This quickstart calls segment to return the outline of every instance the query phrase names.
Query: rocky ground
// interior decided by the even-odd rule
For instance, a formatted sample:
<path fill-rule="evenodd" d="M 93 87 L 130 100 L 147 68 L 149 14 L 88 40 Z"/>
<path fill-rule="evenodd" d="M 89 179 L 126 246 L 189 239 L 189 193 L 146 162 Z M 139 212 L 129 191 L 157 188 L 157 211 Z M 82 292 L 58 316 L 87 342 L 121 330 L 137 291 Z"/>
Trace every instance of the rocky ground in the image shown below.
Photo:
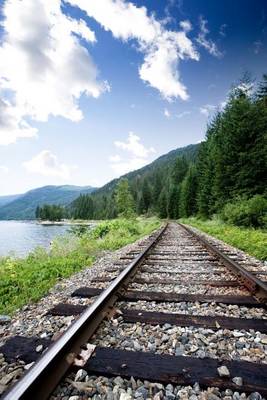
<path fill-rule="evenodd" d="M 125 324 L 120 316 L 117 319 L 103 322 L 92 340 L 93 344 L 135 351 L 151 351 L 161 354 L 184 355 L 201 358 L 209 357 L 224 360 L 245 360 L 267 364 L 267 336 L 259 332 L 217 329 L 217 330 L 188 327 L 184 328 L 167 324 L 163 326 L 152 326 L 139 323 L 133 324 Z M 72 292 L 82 286 L 106 287 L 109 282 L 90 282 L 93 278 L 107 276 L 112 279 L 117 275 L 122 267 L 132 260 L 117 261 L 131 251 L 133 255 L 146 243 L 146 238 L 115 252 L 108 252 L 102 255 L 92 267 L 85 269 L 69 278 L 62 280 L 38 303 L 28 305 L 17 311 L 11 319 L 7 317 L 0 319 L 0 347 L 9 338 L 15 335 L 32 336 L 54 339 L 72 323 L 75 317 L 62 317 L 45 315 L 49 309 L 61 302 L 89 305 L 94 299 L 82 299 L 69 296 Z M 175 386 L 132 379 L 112 378 L 88 376 L 86 371 L 80 370 L 75 374 L 70 374 L 54 392 L 50 399 L 79 400 L 91 399 L 96 400 L 126 400 L 135 399 L 170 400 L 175 399 L 188 400 L 232 400 L 262 400 L 261 395 L 257 393 L 247 394 L 229 390 L 221 391 L 216 388 L 200 389 L 198 382 L 193 386 Z M 267 311 L 261 308 L 251 308 L 211 303 L 160 303 L 140 301 L 131 303 L 119 302 L 116 308 L 142 309 L 148 311 L 161 311 L 194 315 L 227 316 L 242 318 L 256 318 L 267 319 Z M 177 293 L 235 294 L 248 294 L 247 290 L 234 288 L 206 288 L 201 285 L 176 285 L 175 289 L 172 285 L 140 284 L 134 283 L 130 286 L 134 290 L 173 291 Z M 0 353 L 0 395 L 31 366 L 20 362 L 8 364 Z M 223 270 L 222 266 L 210 257 L 204 257 L 197 265 L 202 279 L 236 279 L 230 272 L 224 273 L 223 278 L 220 275 Z M 267 271 L 267 266 L 242 252 L 215 239 L 216 244 L 235 258 L 241 258 L 248 268 Z M 159 273 L 164 272 L 164 278 L 175 279 L 175 269 L 185 272 L 178 277 L 189 280 L 188 272 L 192 271 L 193 263 L 183 261 L 174 268 L 159 264 L 156 268 Z M 182 242 L 187 238 L 182 232 L 180 247 L 173 243 L 173 247 L 180 256 L 183 248 Z M 148 272 L 142 270 L 137 277 L 144 279 L 150 279 L 152 275 Z M 36 348 L 36 352 L 42 353 L 45 348 Z M 153 279 L 162 275 L 153 274 Z M 186 248 L 190 252 L 190 245 Z M 151 264 L 144 267 L 151 268 Z"/>
<path fill-rule="evenodd" d="M 91 342 L 97 346 L 114 348 L 133 351 L 148 351 L 159 354 L 166 354 L 180 356 L 190 356 L 202 359 L 206 357 L 222 360 L 230 360 L 258 362 L 267 363 L 267 335 L 253 331 L 220 329 L 216 330 L 192 327 L 181 327 L 168 324 L 161 326 L 154 326 L 142 323 L 124 323 L 122 316 L 117 319 L 110 321 L 104 321 L 97 333 Z"/>
<path fill-rule="evenodd" d="M 57 388 L 50 400 L 85 400 L 89 399 L 96 400 L 131 400 L 135 399 L 140 400 L 173 400 L 177 399 L 182 400 L 260 400 L 264 399 L 259 393 L 255 392 L 248 395 L 244 393 L 228 389 L 221 391 L 217 388 L 200 389 L 198 382 L 191 386 L 182 386 L 169 384 L 165 385 L 159 383 L 137 380 L 133 378 L 129 379 L 124 379 L 120 377 L 111 378 L 88 376 L 85 370 L 80 369 L 76 375 L 72 375 L 61 385 Z M 236 382 L 239 382 L 237 378 Z"/>

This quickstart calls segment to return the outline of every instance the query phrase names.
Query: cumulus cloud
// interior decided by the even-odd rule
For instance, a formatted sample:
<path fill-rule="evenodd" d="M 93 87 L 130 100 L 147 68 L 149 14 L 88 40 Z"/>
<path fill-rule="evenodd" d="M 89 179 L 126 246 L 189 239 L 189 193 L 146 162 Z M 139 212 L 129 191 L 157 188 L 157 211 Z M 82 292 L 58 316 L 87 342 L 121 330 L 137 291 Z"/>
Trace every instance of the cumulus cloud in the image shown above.
<path fill-rule="evenodd" d="M 152 147 L 147 148 L 139 141 L 141 140 L 139 136 L 138 136 L 132 132 L 130 132 L 126 142 L 116 141 L 114 143 L 116 147 L 127 151 L 132 155 L 142 158 L 147 158 L 150 153 L 155 153 L 155 149 Z"/>
<path fill-rule="evenodd" d="M 208 104 L 205 105 L 199 108 L 200 113 L 206 116 L 208 116 L 213 112 L 216 110 L 217 106 Z"/>
<path fill-rule="evenodd" d="M 33 137 L 37 136 L 37 130 L 29 125 L 21 115 L 21 110 L 17 107 L 12 106 L 10 102 L 6 100 L 0 100 L 0 145 L 8 145 L 12 143 L 15 143 L 18 138 Z"/>
<path fill-rule="evenodd" d="M 126 141 L 124 142 L 119 141 L 115 141 L 114 144 L 117 148 L 127 152 L 128 156 L 124 158 L 118 155 L 112 156 L 110 157 L 111 165 L 112 169 L 114 170 L 116 174 L 120 175 L 136 169 L 140 168 L 146 164 L 147 164 L 150 155 L 156 152 L 153 147 L 145 147 L 141 142 L 141 138 L 132 132 L 130 132 L 128 137 Z"/>
<path fill-rule="evenodd" d="M 98 71 L 86 48 L 82 45 L 80 39 L 92 43 L 96 41 L 94 32 L 81 20 L 74 20 L 62 13 L 60 0 L 47 1 L 43 0 L 28 0 L 24 2 L 17 0 L 6 0 L 3 9 L 3 17 L 2 26 L 4 31 L 3 38 L 0 48 L 0 95 L 2 99 L 1 108 L 5 108 L 9 123 L 9 127 L 1 125 L 1 141 L 7 144 L 16 141 L 16 137 L 31 137 L 36 135 L 36 129 L 32 128 L 25 120 L 25 116 L 38 121 L 46 121 L 50 115 L 64 117 L 74 121 L 79 121 L 83 116 L 78 104 L 78 100 L 82 94 L 96 98 L 107 88 L 106 83 L 98 81 Z"/>
<path fill-rule="evenodd" d="M 73 166 L 69 166 L 63 163 L 60 163 L 56 155 L 51 152 L 52 151 L 47 150 L 43 150 L 37 155 L 28 161 L 23 163 L 23 165 L 29 173 L 36 173 L 45 176 L 51 176 L 58 177 L 64 180 L 68 180 L 71 176 L 71 172 L 77 167 Z"/>
<path fill-rule="evenodd" d="M 212 55 L 216 57 L 222 57 L 222 53 L 219 50 L 217 46 L 212 40 L 207 37 L 210 32 L 207 26 L 208 21 L 206 20 L 201 16 L 200 19 L 200 31 L 196 40 L 197 40 L 198 44 L 203 47 Z"/>
<path fill-rule="evenodd" d="M 131 2 L 123 0 L 67 0 L 72 6 L 76 6 L 86 12 L 89 17 L 93 18 L 107 31 L 111 31 L 115 38 L 127 41 L 134 39 L 138 41 L 139 49 L 144 55 L 144 61 L 139 70 L 139 75 L 142 80 L 146 82 L 152 87 L 158 89 L 164 98 L 170 99 L 179 97 L 185 101 L 188 97 L 186 88 L 180 80 L 178 69 L 179 60 L 188 59 L 198 60 L 199 56 L 192 42 L 186 35 L 189 25 L 184 22 L 183 31 L 170 31 L 165 28 L 164 23 L 157 21 L 153 15 L 149 17 L 146 7 L 138 7 Z"/>

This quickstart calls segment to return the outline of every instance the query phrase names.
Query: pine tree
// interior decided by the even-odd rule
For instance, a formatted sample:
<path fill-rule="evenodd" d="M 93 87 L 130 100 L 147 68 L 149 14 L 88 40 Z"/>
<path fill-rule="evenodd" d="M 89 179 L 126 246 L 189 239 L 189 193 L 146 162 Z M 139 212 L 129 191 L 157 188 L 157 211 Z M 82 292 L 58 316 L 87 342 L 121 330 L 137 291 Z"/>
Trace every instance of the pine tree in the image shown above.
<path fill-rule="evenodd" d="M 36 219 L 39 219 L 40 217 L 40 209 L 39 205 L 36 207 L 35 214 Z"/>
<path fill-rule="evenodd" d="M 141 193 L 139 193 L 137 201 L 137 213 L 140 215 L 144 214 L 145 210 L 145 206 L 144 199 L 142 191 Z"/>
<path fill-rule="evenodd" d="M 144 212 L 147 213 L 151 205 L 152 197 L 152 196 L 149 184 L 147 179 L 144 179 L 143 184 L 142 190 L 142 194 L 143 202 Z"/>
<path fill-rule="evenodd" d="M 163 189 L 159 197 L 158 208 L 159 217 L 162 218 L 167 218 L 167 198 L 165 190 Z"/>
<path fill-rule="evenodd" d="M 185 157 L 183 155 L 182 157 L 178 157 L 175 162 L 171 175 L 172 181 L 177 184 L 180 184 L 184 178 L 188 169 L 188 163 Z"/>
<path fill-rule="evenodd" d="M 121 216 L 126 218 L 130 218 L 134 216 L 134 200 L 129 188 L 129 184 L 127 179 L 121 179 L 118 184 L 116 190 L 116 203 L 118 211 Z"/>
<path fill-rule="evenodd" d="M 172 185 L 169 192 L 167 208 L 168 212 L 168 217 L 171 219 L 175 219 L 179 218 L 179 199 L 180 185 Z"/>
<path fill-rule="evenodd" d="M 264 74 L 262 80 L 262 81 L 259 85 L 256 94 L 256 100 L 263 101 L 266 107 L 267 105 L 267 74 Z"/>
<path fill-rule="evenodd" d="M 159 199 L 162 188 L 162 183 L 160 171 L 157 171 L 154 176 L 152 190 L 152 205 L 153 211 L 157 213 L 159 208 Z"/>
<path fill-rule="evenodd" d="M 193 215 L 196 214 L 197 210 L 197 202 L 196 198 L 197 194 L 197 171 L 195 165 L 191 165 L 188 170 L 187 174 L 184 179 L 181 185 L 181 189 L 179 205 L 180 216 L 183 217 L 188 217 Z"/>

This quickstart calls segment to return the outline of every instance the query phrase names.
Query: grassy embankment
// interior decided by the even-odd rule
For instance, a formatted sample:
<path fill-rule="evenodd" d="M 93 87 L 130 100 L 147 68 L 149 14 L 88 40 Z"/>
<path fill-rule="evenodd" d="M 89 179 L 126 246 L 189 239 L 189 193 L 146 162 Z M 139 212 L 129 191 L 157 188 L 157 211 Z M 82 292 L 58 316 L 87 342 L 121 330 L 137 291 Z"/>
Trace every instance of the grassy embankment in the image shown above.
<path fill-rule="evenodd" d="M 36 301 L 46 294 L 51 287 L 56 283 L 59 278 L 65 278 L 92 264 L 98 254 L 103 250 L 115 250 L 125 245 L 135 241 L 143 236 L 147 235 L 160 226 L 160 222 L 157 218 L 142 219 L 138 219 L 130 221 L 124 220 L 117 220 L 101 223 L 92 231 L 78 235 L 73 233 L 57 239 L 53 241 L 52 249 L 48 252 L 42 248 L 38 248 L 30 254 L 24 259 L 19 258 L 15 259 L 10 257 L 0 258 L 0 314 L 10 314 L 23 305 Z"/>
<path fill-rule="evenodd" d="M 183 219 L 179 220 L 184 223 L 192 226 L 197 228 L 202 231 L 223 241 L 238 248 L 255 257 L 261 260 L 267 260 L 267 231 L 265 230 L 250 228 L 243 228 L 227 224 L 224 223 L 217 219 L 204 221 L 193 217 L 191 218 Z"/>

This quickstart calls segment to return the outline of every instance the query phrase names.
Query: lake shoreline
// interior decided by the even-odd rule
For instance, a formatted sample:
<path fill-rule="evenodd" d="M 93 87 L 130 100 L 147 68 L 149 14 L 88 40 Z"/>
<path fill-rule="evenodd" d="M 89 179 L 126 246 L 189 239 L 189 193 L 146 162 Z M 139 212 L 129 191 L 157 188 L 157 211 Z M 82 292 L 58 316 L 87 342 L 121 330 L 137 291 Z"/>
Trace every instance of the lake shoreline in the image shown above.
<path fill-rule="evenodd" d="M 43 221 L 35 220 L 31 221 L 34 222 L 40 225 L 66 225 L 70 226 L 74 225 L 83 226 L 91 226 L 96 225 L 99 221 L 97 222 L 93 220 L 89 221 L 75 220 L 71 220 L 53 221 L 45 220 Z"/>

